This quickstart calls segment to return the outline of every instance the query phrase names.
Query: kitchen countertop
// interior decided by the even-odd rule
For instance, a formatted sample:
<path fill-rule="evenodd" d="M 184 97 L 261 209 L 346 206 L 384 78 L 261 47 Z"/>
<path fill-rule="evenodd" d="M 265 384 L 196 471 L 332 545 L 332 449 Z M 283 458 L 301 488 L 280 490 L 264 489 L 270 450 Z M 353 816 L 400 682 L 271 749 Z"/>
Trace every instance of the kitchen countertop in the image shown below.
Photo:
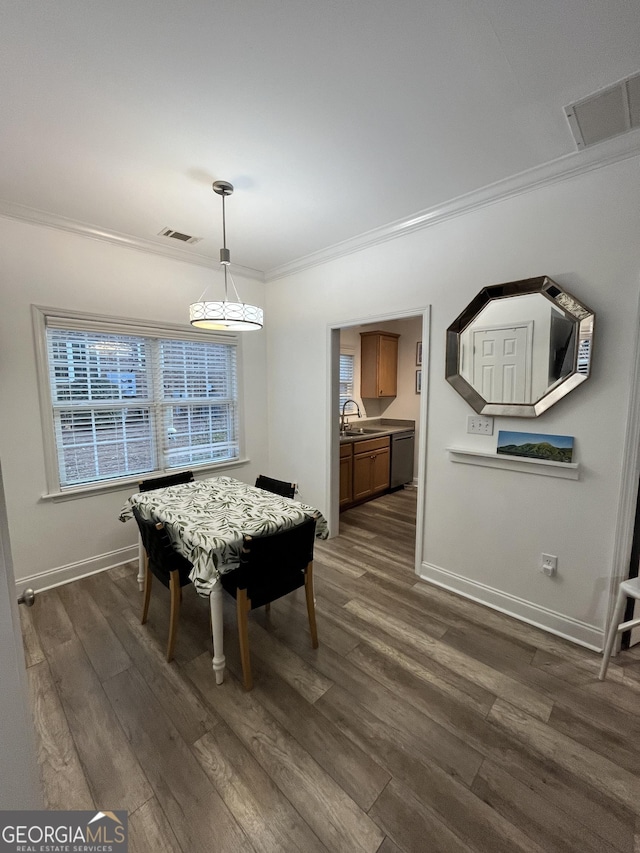
<path fill-rule="evenodd" d="M 349 427 L 357 429 L 362 427 L 371 430 L 375 429 L 375 432 L 370 431 L 353 435 L 340 436 L 340 444 L 352 443 L 364 440 L 374 439 L 401 432 L 406 432 L 411 430 L 415 431 L 415 421 L 398 419 L 377 419 L 365 420 L 364 419 L 350 422 Z"/>

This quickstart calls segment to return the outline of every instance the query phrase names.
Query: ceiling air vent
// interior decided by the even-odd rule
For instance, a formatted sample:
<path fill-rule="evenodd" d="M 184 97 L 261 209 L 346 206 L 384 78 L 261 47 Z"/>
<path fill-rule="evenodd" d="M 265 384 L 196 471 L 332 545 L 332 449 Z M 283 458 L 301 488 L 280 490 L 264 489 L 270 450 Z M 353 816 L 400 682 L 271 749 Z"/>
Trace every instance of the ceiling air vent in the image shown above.
<path fill-rule="evenodd" d="M 199 242 L 203 239 L 185 234 L 167 227 L 160 231 L 158 236 L 163 236 L 178 240 L 182 242 L 191 244 Z"/>
<path fill-rule="evenodd" d="M 634 129 L 640 128 L 640 74 L 636 74 L 564 108 L 578 148 L 581 149 Z"/>

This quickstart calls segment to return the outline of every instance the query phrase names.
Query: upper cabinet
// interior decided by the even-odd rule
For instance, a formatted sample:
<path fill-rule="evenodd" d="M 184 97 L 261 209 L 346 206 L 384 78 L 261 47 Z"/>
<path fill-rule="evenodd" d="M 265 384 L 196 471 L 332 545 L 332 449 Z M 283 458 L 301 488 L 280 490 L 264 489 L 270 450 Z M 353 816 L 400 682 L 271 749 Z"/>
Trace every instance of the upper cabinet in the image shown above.
<path fill-rule="evenodd" d="M 396 397 L 397 392 L 398 341 L 399 334 L 383 331 L 361 332 L 361 380 L 360 397 L 367 398 Z"/>

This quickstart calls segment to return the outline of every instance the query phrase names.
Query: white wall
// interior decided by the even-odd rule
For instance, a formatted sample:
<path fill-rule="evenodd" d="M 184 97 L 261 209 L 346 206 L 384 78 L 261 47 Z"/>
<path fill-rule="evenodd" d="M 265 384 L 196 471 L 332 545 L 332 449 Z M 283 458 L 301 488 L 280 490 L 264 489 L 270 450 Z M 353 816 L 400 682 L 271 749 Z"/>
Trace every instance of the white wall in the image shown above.
<path fill-rule="evenodd" d="M 269 338 L 269 449 L 272 468 L 290 468 L 310 501 L 329 512 L 329 326 L 432 306 L 426 469 L 420 473 L 425 497 L 423 575 L 585 643 L 599 645 L 606 614 L 613 559 L 631 371 L 636 332 L 640 256 L 636 248 L 640 224 L 640 162 L 635 158 L 528 192 L 268 284 Z M 593 373 L 589 380 L 537 419 L 496 418 L 494 437 L 467 436 L 465 419 L 473 411 L 444 379 L 445 330 L 482 286 L 541 275 L 549 275 L 596 312 Z M 452 463 L 445 449 L 450 444 L 494 451 L 500 428 L 574 435 L 581 475 L 578 481 L 555 479 L 510 471 L 493 470 Z M 536 570 L 542 552 L 558 555 L 558 577 L 551 580 Z"/>
<path fill-rule="evenodd" d="M 52 583 L 63 577 L 77 575 L 120 562 L 136 542 L 135 526 L 117 521 L 119 512 L 132 487 L 64 502 L 42 501 L 46 488 L 30 304 L 36 304 L 93 313 L 188 324 L 188 304 L 198 298 L 208 283 L 218 282 L 217 271 L 45 227 L 0 218 L 0 255 L 3 264 L 0 285 L 0 446 L 15 572 L 17 580 L 49 572 Z M 245 448 L 250 464 L 224 472 L 250 483 L 267 463 L 266 414 L 266 333 L 262 331 L 242 335 L 241 352 L 244 368 Z M 235 276 L 244 300 L 264 305 L 264 283 Z M 34 586 L 46 586 L 46 577 Z"/>

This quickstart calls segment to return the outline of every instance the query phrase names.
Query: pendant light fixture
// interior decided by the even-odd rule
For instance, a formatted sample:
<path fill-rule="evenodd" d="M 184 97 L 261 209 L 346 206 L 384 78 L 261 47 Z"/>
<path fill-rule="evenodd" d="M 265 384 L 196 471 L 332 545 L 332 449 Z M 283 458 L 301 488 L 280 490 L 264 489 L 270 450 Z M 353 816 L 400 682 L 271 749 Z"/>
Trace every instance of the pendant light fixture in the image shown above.
<path fill-rule="evenodd" d="M 190 305 L 190 323 L 197 327 L 213 330 L 224 330 L 231 331 L 260 329 L 263 325 L 263 312 L 261 308 L 247 304 L 241 301 L 229 269 L 230 261 L 230 253 L 226 246 L 225 198 L 233 193 L 233 185 L 225 181 L 215 181 L 212 186 L 214 192 L 222 197 L 223 248 L 220 249 L 220 260 L 224 273 L 224 301 L 203 301 L 205 290 L 198 301 Z M 237 301 L 228 301 L 228 280 L 229 278 Z"/>

